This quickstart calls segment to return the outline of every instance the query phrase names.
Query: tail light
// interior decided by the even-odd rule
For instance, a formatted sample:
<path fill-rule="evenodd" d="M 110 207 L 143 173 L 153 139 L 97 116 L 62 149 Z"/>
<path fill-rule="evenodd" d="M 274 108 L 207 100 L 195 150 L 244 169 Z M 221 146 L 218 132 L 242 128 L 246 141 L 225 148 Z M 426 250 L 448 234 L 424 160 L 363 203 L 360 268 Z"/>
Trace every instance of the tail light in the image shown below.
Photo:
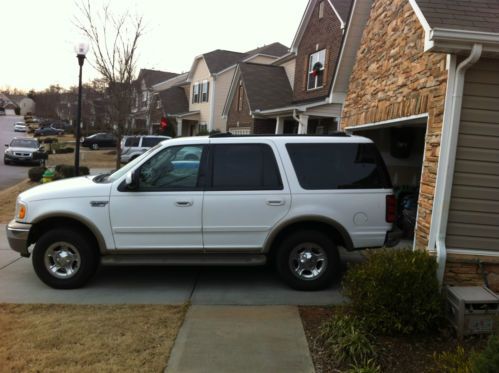
<path fill-rule="evenodd" d="M 393 195 L 387 195 L 386 198 L 386 222 L 391 223 L 395 222 L 396 218 L 396 197 Z"/>

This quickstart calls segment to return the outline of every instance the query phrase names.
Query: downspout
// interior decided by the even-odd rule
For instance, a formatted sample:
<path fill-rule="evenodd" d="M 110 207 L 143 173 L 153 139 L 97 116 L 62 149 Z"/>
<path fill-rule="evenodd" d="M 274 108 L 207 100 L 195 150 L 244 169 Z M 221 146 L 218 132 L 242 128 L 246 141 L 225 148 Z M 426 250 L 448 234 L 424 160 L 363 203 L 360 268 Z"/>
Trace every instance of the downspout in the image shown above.
<path fill-rule="evenodd" d="M 482 48 L 482 44 L 474 44 L 471 51 L 470 55 L 457 66 L 454 81 L 452 99 L 452 110 L 450 114 L 447 146 L 441 149 L 440 159 L 437 173 L 442 179 L 437 181 L 437 192 L 435 198 L 441 199 L 442 202 L 437 207 L 436 216 L 439 216 L 436 244 L 436 249 L 438 266 L 437 277 L 440 285 L 443 284 L 447 254 L 445 241 L 446 237 L 447 226 L 454 172 L 461 113 L 464 86 L 465 74 L 468 69 L 478 61 L 481 56 Z M 441 182 L 441 188 L 438 187 Z"/>

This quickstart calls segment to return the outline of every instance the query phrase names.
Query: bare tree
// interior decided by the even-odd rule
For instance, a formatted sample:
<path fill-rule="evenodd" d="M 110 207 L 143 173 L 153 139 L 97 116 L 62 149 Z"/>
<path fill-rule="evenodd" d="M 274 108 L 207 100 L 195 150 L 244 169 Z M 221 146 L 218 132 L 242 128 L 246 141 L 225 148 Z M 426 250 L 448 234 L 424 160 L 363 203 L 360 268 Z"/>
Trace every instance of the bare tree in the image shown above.
<path fill-rule="evenodd" d="M 91 7 L 90 0 L 80 0 L 77 4 L 80 14 L 74 21 L 77 28 L 89 39 L 92 49 L 92 56 L 89 62 L 102 76 L 107 85 L 110 104 L 110 117 L 117 139 L 116 154 L 117 152 L 116 167 L 120 168 L 120 145 L 122 134 L 130 113 L 132 100 L 132 82 L 135 75 L 138 43 L 144 31 L 143 16 L 134 16 L 127 11 L 119 14 L 113 13 L 109 2 L 101 8 L 96 10 Z"/>

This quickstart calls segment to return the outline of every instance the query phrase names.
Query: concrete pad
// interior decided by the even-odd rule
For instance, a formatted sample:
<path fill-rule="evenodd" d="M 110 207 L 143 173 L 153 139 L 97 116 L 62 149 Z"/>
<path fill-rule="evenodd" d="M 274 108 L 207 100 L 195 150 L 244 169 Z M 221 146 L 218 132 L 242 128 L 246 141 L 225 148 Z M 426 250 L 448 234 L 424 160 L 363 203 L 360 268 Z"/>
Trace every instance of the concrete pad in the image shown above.
<path fill-rule="evenodd" d="M 203 372 L 246 372 L 273 373 L 277 372 L 296 373 L 314 372 L 314 370 L 302 324 L 297 308 L 290 306 L 247 307 L 229 306 L 197 306 L 193 305 L 189 310 L 175 343 L 166 369 L 166 373 Z"/>
<path fill-rule="evenodd" d="M 206 268 L 201 270 L 195 291 L 192 296 L 192 304 L 217 305 L 321 305 L 340 304 L 346 301 L 340 293 L 340 288 L 338 282 L 331 288 L 320 291 L 299 291 L 289 288 L 278 276 L 273 267 L 222 267 L 220 268 Z"/>

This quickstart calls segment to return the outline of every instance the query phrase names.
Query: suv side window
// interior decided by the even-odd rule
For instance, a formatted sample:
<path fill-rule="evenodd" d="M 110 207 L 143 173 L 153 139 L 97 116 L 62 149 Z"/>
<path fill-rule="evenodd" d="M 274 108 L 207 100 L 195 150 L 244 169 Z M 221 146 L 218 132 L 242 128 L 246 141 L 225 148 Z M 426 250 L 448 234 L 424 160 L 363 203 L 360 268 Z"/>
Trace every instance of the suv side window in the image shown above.
<path fill-rule="evenodd" d="M 179 146 L 169 147 L 160 152 L 148 160 L 140 167 L 139 184 L 138 191 L 157 191 L 180 190 L 184 191 L 189 190 L 198 190 L 202 188 L 199 185 L 199 173 L 201 160 L 199 158 L 195 160 L 185 160 L 185 154 L 201 154 L 203 150 L 203 145 L 188 145 L 184 146 Z"/>
<path fill-rule="evenodd" d="M 315 190 L 322 189 L 364 189 L 391 188 L 390 179 L 383 161 L 374 144 L 336 143 L 316 144 L 286 144 L 287 149 L 300 184 L 303 189 Z"/>
<path fill-rule="evenodd" d="M 128 147 L 137 147 L 139 146 L 139 142 L 140 138 L 138 137 L 128 137 L 125 142 L 125 146 Z"/>
<path fill-rule="evenodd" d="M 265 144 L 217 144 L 211 146 L 212 152 L 212 159 L 211 190 L 282 190 L 283 186 L 282 181 L 273 151 L 269 145 Z"/>
<path fill-rule="evenodd" d="M 152 137 L 143 137 L 142 140 L 142 147 L 152 147 L 156 145 L 163 140 L 165 140 L 164 138 Z"/>

